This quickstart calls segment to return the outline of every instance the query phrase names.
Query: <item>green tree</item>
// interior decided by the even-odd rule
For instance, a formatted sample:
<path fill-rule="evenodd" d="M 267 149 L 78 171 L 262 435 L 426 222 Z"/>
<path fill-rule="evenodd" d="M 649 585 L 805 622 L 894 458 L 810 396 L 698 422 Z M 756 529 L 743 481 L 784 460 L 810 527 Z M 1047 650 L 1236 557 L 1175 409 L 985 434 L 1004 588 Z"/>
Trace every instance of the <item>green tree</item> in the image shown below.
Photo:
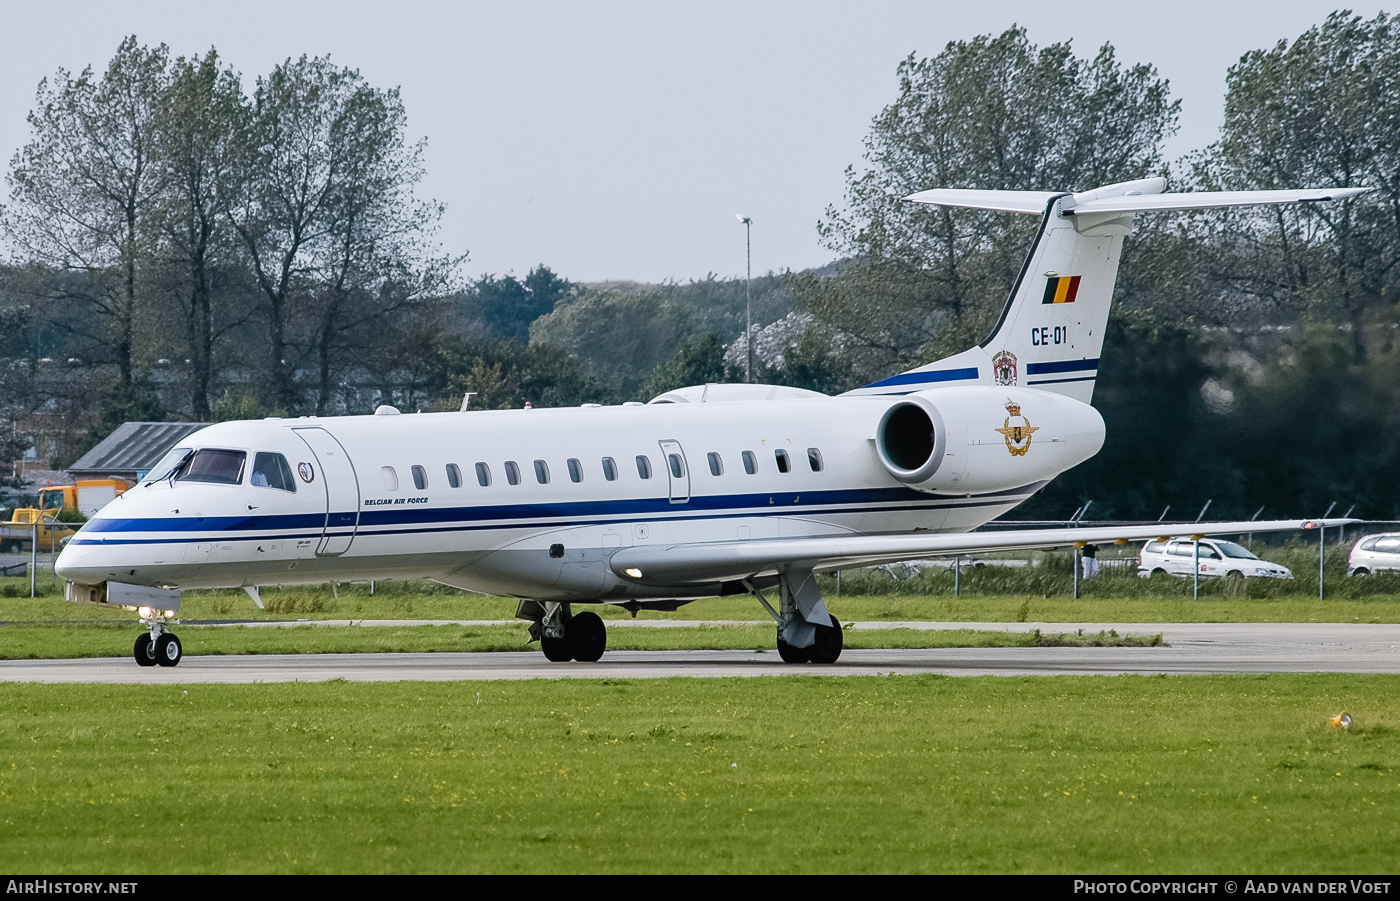
<path fill-rule="evenodd" d="M 544 265 L 533 267 L 522 281 L 510 275 L 498 278 L 490 274 L 483 275 L 459 301 L 460 313 L 464 318 L 481 324 L 489 335 L 501 340 L 514 339 L 527 342 L 531 323 L 552 311 L 558 303 L 572 295 L 573 286 Z"/>
<path fill-rule="evenodd" d="M 626 399 L 640 398 L 647 374 L 673 355 L 683 342 L 693 334 L 693 319 L 685 308 L 667 299 L 661 291 L 617 292 L 590 289 L 533 322 L 530 329 L 530 345 L 543 344 L 560 348 L 582 361 L 590 373 L 614 388 L 615 393 Z"/>
<path fill-rule="evenodd" d="M 1247 54 L 1229 70 L 1221 139 L 1192 159 L 1192 174 L 1202 188 L 1249 190 L 1366 186 L 1374 191 L 1336 204 L 1295 204 L 1202 217 L 1216 293 L 1232 306 L 1259 316 L 1321 318 L 1350 324 L 1354 351 L 1362 350 L 1361 334 L 1376 303 L 1400 301 L 1400 143 L 1400 23 L 1382 12 L 1370 21 L 1338 11 L 1294 41 Z"/>
<path fill-rule="evenodd" d="M 649 398 L 683 387 L 730 381 L 742 381 L 743 374 L 724 362 L 725 346 L 717 335 L 709 334 L 684 342 L 672 358 L 658 365 L 652 372 L 642 391 L 642 395 Z"/>
<path fill-rule="evenodd" d="M 144 280 L 151 249 L 153 209 L 166 188 L 169 172 L 157 157 L 159 108 L 167 80 L 168 51 L 164 44 L 154 49 L 140 46 L 135 37 L 127 37 L 100 78 L 87 68 L 76 79 L 64 70 L 39 84 L 35 108 L 28 116 L 32 139 L 14 157 L 8 179 L 12 197 L 4 216 L 4 230 L 19 254 L 56 272 L 80 272 L 86 277 L 51 280 L 48 291 L 54 300 L 83 306 L 85 314 L 67 321 L 83 342 L 85 360 L 115 366 L 118 387 L 128 402 L 136 404 L 140 343 L 150 306 Z"/>
<path fill-rule="evenodd" d="M 440 410 L 459 409 L 464 393 L 472 392 L 470 409 L 521 409 L 527 402 L 536 407 L 577 406 L 584 403 L 607 403 L 615 400 L 614 394 L 601 382 L 587 374 L 579 360 L 563 348 L 537 343 L 526 346 L 514 341 L 464 340 L 453 338 L 444 341 L 441 351 L 447 376 L 448 390 L 433 407 Z"/>

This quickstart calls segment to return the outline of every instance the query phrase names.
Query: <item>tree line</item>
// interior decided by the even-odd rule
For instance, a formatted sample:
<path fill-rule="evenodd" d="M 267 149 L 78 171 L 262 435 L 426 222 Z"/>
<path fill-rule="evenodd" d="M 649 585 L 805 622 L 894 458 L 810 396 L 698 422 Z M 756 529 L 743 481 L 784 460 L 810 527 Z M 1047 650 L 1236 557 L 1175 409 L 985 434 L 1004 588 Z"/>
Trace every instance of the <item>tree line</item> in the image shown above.
<path fill-rule="evenodd" d="M 1003 305 L 1033 234 L 1029 217 L 903 204 L 898 198 L 932 186 L 1068 191 L 1161 174 L 1175 191 L 1364 185 L 1372 191 L 1343 203 L 1140 217 L 1125 250 L 1095 400 L 1109 426 L 1103 453 L 1055 482 L 1022 510 L 1025 516 L 1062 517 L 1092 498 L 1096 515 L 1146 518 L 1213 500 L 1212 514 L 1315 514 L 1335 499 L 1367 516 L 1400 516 L 1384 473 L 1400 463 L 1396 287 L 1400 274 L 1400 30 L 1385 13 L 1368 20 L 1339 11 L 1294 40 L 1247 54 L 1225 74 L 1225 119 L 1217 141 L 1178 160 L 1164 157 L 1181 108 L 1150 63 L 1123 64 L 1109 44 L 1085 58 L 1066 43 L 1036 46 L 1023 28 L 951 43 L 933 55 L 900 62 L 896 98 L 872 120 L 862 164 L 848 169 L 845 195 L 818 222 L 818 236 L 835 261 L 824 269 L 754 279 L 759 379 L 837 393 L 982 341 Z M 40 402 L 97 432 L 124 419 L 356 412 L 381 399 L 416 409 L 457 409 L 468 391 L 476 407 L 639 401 L 682 385 L 742 377 L 744 281 L 712 277 L 684 284 L 574 284 L 542 264 L 526 274 L 458 280 L 464 262 L 433 244 L 442 205 L 415 198 L 424 145 L 409 141 L 398 92 L 378 90 L 326 59 L 290 60 L 248 86 L 214 54 L 179 60 L 128 39 L 104 73 L 60 74 L 39 87 L 29 143 L 13 160 L 3 225 L 15 255 L 0 284 L 0 325 L 11 336 L 0 414 L 13 420 Z M 348 383 L 376 389 L 349 400 Z"/>

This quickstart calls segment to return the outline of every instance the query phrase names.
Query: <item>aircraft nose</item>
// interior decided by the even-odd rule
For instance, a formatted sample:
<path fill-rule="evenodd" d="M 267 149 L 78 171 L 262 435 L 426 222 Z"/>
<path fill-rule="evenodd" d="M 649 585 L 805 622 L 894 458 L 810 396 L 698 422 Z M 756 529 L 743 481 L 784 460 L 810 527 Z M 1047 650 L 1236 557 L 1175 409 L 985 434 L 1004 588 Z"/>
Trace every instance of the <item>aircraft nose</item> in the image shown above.
<path fill-rule="evenodd" d="M 83 546 L 70 544 L 61 551 L 54 565 L 56 575 L 65 581 L 86 584 L 96 584 L 102 581 L 102 576 L 91 564 L 91 551 Z"/>

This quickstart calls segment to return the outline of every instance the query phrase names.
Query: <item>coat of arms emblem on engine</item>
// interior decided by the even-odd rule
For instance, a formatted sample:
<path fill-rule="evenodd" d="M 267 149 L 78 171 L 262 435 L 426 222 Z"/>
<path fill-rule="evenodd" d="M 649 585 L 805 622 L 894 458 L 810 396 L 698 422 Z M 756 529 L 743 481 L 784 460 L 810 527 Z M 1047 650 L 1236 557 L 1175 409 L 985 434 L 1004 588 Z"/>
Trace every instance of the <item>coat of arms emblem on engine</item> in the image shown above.
<path fill-rule="evenodd" d="M 1031 444 L 1032 434 L 1040 428 L 1032 426 L 1022 414 L 1020 405 L 1008 399 L 1005 408 L 1008 413 L 1003 427 L 995 430 L 1004 436 L 1008 451 L 1014 456 L 1022 456 L 1026 454 Z M 1018 425 L 1012 425 L 1011 420 L 1018 417 L 1022 422 Z"/>

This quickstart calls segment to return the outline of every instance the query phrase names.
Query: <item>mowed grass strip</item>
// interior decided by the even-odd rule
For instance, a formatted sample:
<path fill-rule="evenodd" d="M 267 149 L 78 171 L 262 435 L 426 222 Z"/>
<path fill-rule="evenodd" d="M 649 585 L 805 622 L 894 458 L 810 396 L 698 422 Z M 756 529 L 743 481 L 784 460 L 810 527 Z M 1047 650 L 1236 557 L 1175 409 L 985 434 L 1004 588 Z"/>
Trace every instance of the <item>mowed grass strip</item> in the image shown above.
<path fill-rule="evenodd" d="M 472 652 L 539 651 L 539 644 L 528 644 L 527 623 L 516 625 L 466 626 L 457 625 L 376 627 L 303 625 L 282 627 L 208 626 L 175 626 L 186 656 L 211 655 L 409 652 Z M 954 629 L 946 630 L 883 629 L 866 631 L 846 630 L 845 645 L 849 648 L 911 648 L 1158 645 L 1162 636 L 1063 635 Z M 133 625 L 81 624 L 0 627 L 0 660 L 128 657 L 141 629 Z M 609 650 L 774 650 L 776 628 L 771 624 L 690 626 L 667 628 L 613 628 L 608 631 Z"/>
<path fill-rule="evenodd" d="M 1099 595 L 1075 599 L 1067 591 L 1049 596 L 1010 592 L 1003 594 L 922 594 L 834 595 L 834 584 L 826 587 L 828 608 L 841 621 L 900 621 L 1081 623 L 1400 622 L 1400 594 L 1381 594 L 1358 599 L 1318 599 L 1315 595 L 1266 598 L 1190 597 L 1190 581 L 1171 579 L 1185 597 L 1120 597 Z M 259 610 L 242 590 L 184 592 L 181 615 L 186 620 L 244 619 L 249 620 L 352 619 L 484 620 L 514 618 L 517 600 L 471 594 L 425 581 L 380 583 L 374 596 L 365 585 L 339 586 L 338 598 L 328 585 L 263 589 L 266 610 Z M 0 598 L 0 622 L 72 621 L 135 622 L 132 613 L 63 602 L 61 590 L 41 585 L 49 593 L 36 599 L 27 598 L 28 580 L 9 579 L 18 592 L 22 580 L 23 596 Z M 772 621 L 752 597 L 727 597 L 699 600 L 675 611 L 639 612 L 638 619 L 729 620 Z M 575 611 L 590 609 L 607 619 L 631 618 L 629 611 L 609 604 L 575 605 Z M 1134 585 L 1136 577 L 1116 578 L 1118 584 Z"/>
<path fill-rule="evenodd" d="M 1391 873 L 1400 836 L 1400 679 L 1392 676 L 1275 675 L 1220 677 L 947 678 L 934 676 L 421 683 L 143 686 L 0 685 L 0 865 L 11 872 L 80 873 L 742 872 Z M 1352 733 L 1328 730 L 1325 719 L 1344 708 L 1356 718 Z"/>

